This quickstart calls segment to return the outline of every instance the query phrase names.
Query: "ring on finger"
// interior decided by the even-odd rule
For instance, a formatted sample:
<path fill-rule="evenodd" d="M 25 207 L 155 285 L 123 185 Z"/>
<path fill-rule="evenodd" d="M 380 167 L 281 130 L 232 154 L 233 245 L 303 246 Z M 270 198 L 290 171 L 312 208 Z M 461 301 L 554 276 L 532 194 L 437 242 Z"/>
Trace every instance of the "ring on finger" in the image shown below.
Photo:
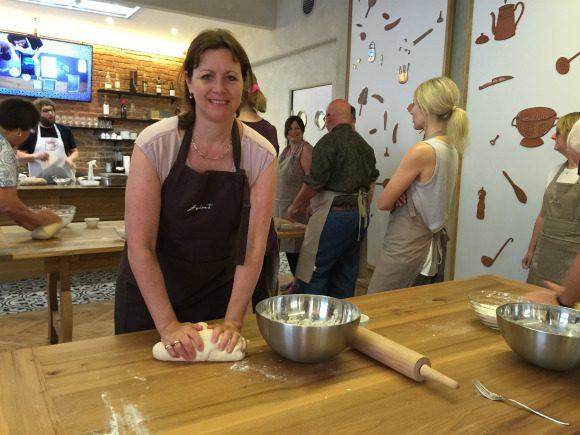
<path fill-rule="evenodd" d="M 175 341 L 170 344 L 173 346 L 174 346 L 178 344 L 180 344 L 182 343 L 178 340 Z"/>
<path fill-rule="evenodd" d="M 172 344 L 167 344 L 164 346 L 166 350 L 167 349 L 168 349 L 172 347 Z"/>

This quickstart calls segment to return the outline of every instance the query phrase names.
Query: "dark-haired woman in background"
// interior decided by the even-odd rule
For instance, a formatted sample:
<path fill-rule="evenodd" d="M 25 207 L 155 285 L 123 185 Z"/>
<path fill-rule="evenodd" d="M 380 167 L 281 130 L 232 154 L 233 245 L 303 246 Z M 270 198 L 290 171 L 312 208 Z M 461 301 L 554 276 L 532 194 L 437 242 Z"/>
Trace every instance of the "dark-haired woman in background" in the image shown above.
<path fill-rule="evenodd" d="M 287 140 L 287 145 L 279 156 L 276 195 L 276 201 L 275 216 L 282 218 L 287 218 L 287 209 L 291 205 L 302 186 L 304 176 L 310 172 L 313 148 L 303 137 L 305 129 L 304 123 L 299 116 L 291 116 L 285 121 L 284 133 Z M 295 276 L 302 239 L 283 239 L 280 244 L 280 251 L 285 253 L 292 273 Z M 308 223 L 308 214 L 304 213 L 296 218 L 296 222 Z M 294 287 L 292 282 L 287 290 L 292 292 Z"/>
<path fill-rule="evenodd" d="M 55 223 L 61 222 L 60 217 L 48 210 L 44 210 L 34 213 L 19 199 L 17 191 L 18 173 L 18 166 L 15 151 L 30 135 L 30 130 L 36 128 L 41 115 L 33 104 L 20 98 L 8 98 L 0 103 L 0 213 L 7 215 L 19 225 L 29 230 Z"/>
<path fill-rule="evenodd" d="M 279 148 L 276 127 L 266 120 L 261 117 L 258 112 L 265 113 L 267 109 L 267 100 L 260 88 L 255 75 L 252 71 L 248 78 L 247 89 L 240 108 L 238 119 L 265 137 L 274 146 L 277 156 L 279 152 Z M 269 230 L 267 243 L 264 260 L 260 274 L 252 299 L 253 308 L 260 301 L 266 298 L 277 295 L 277 281 L 279 269 L 279 253 L 277 235 L 272 221 L 271 221 Z"/>
<path fill-rule="evenodd" d="M 184 87 L 187 111 L 176 117 L 164 119 L 146 128 L 136 140 L 126 192 L 125 218 L 127 241 L 118 274 L 115 307 L 115 331 L 121 333 L 156 328 L 170 356 L 191 359 L 204 347 L 198 332 L 202 327 L 193 323 L 223 318 L 223 323 L 210 325 L 219 348 L 231 352 L 239 339 L 244 316 L 251 299 L 262 264 L 273 204 L 276 169 L 274 148 L 265 138 L 236 120 L 236 112 L 240 106 L 250 68 L 249 60 L 243 48 L 230 32 L 220 29 L 202 32 L 192 41 L 182 67 L 181 83 Z"/>

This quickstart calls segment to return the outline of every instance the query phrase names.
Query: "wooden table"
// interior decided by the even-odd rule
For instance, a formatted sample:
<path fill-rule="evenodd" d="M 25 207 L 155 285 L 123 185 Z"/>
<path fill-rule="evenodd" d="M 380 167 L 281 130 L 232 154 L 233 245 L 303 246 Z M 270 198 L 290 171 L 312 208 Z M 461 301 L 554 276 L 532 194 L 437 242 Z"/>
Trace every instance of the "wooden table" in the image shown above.
<path fill-rule="evenodd" d="M 159 338 L 154 331 L 0 353 L 0 432 L 24 434 L 47 433 L 152 433 L 190 434 L 205 433 L 380 433 L 578 433 L 580 425 L 580 371 L 561 373 L 540 369 L 525 362 L 511 351 L 498 333 L 482 325 L 475 317 L 466 299 L 467 292 L 478 289 L 521 291 L 532 286 L 489 276 L 471 279 L 354 298 L 354 302 L 370 317 L 369 328 L 430 357 L 433 367 L 459 381 L 462 387 L 455 391 L 433 382 L 417 383 L 353 350 L 346 350 L 329 362 L 316 364 L 293 363 L 274 354 L 261 338 L 253 316 L 246 320 L 243 333 L 250 340 L 247 359 L 236 363 L 163 363 L 151 358 L 151 347 Z M 571 428 L 565 428 L 516 408 L 480 397 L 471 384 L 472 378 L 478 378 L 492 390 L 505 394 L 572 424 Z"/>
<path fill-rule="evenodd" d="M 19 186 L 17 189 L 19 197 L 27 206 L 40 205 L 46 204 L 53 205 L 73 205 L 77 208 L 76 213 L 74 218 L 74 222 L 84 222 L 84 218 L 89 217 L 98 217 L 102 220 L 120 220 L 124 219 L 124 205 L 125 187 L 107 187 L 103 186 L 93 187 L 85 187 L 78 185 L 61 186 L 53 185 L 46 185 L 44 186 Z M 13 221 L 5 215 L 0 215 L 0 225 L 14 225 Z"/>
<path fill-rule="evenodd" d="M 48 314 L 49 318 L 48 326 L 50 343 L 72 341 L 72 302 L 70 288 L 70 274 L 73 272 L 109 269 L 118 265 L 124 244 L 114 228 L 124 228 L 124 221 L 112 221 L 108 222 L 100 222 L 98 229 L 87 229 L 85 223 L 71 223 L 60 232 L 55 238 L 47 240 L 31 240 L 29 231 L 17 226 L 0 226 L 0 263 L 4 269 L 18 263 L 32 260 L 39 261 L 47 279 Z"/>

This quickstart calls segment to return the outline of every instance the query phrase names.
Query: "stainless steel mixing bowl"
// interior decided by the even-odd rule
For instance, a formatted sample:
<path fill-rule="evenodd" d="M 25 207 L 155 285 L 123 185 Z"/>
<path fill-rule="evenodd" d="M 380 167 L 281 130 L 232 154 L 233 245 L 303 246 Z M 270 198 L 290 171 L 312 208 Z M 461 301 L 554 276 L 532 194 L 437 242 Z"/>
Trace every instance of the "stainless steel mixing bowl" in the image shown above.
<path fill-rule="evenodd" d="M 570 370 L 580 367 L 580 311 L 565 307 L 528 303 L 510 303 L 498 307 L 496 312 L 499 328 L 503 337 L 514 352 L 533 364 L 547 369 L 563 371 Z"/>
<path fill-rule="evenodd" d="M 260 331 L 265 340 L 274 351 L 288 359 L 299 362 L 319 362 L 327 360 L 335 356 L 351 344 L 360 320 L 360 311 L 355 305 L 346 301 L 325 296 L 296 294 L 273 297 L 262 301 L 257 305 L 255 310 Z"/>

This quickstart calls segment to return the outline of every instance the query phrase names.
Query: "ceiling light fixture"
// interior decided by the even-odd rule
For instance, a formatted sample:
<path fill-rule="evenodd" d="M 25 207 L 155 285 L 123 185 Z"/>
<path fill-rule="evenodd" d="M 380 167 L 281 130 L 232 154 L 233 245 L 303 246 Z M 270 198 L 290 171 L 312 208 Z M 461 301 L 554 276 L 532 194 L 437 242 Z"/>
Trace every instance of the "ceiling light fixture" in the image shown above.
<path fill-rule="evenodd" d="M 105 20 L 107 24 L 112 25 L 115 23 L 114 19 L 112 17 L 108 16 L 107 16 Z"/>
<path fill-rule="evenodd" d="M 132 17 L 137 12 L 141 9 L 139 6 L 132 7 L 128 7 L 102 1 L 92 0 L 15 0 L 21 2 L 45 6 L 61 8 L 78 11 L 98 14 L 127 19 Z"/>
<path fill-rule="evenodd" d="M 178 34 L 179 32 L 177 28 L 173 27 L 172 27 L 170 31 L 173 36 L 174 34 L 174 36 Z"/>

